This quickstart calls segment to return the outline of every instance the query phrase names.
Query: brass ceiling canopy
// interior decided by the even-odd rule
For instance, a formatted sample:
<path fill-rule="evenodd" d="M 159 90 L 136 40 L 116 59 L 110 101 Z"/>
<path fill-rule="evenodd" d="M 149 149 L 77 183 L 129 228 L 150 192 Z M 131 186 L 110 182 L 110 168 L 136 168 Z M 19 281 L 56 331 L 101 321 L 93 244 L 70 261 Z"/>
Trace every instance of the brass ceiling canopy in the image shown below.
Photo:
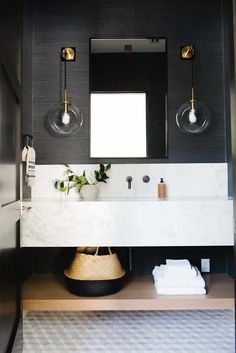
<path fill-rule="evenodd" d="M 195 47 L 192 45 L 184 45 L 186 46 L 181 46 L 180 51 L 181 59 L 186 60 L 190 60 L 194 59 L 195 55 Z"/>
<path fill-rule="evenodd" d="M 61 48 L 61 60 L 64 61 L 75 61 L 76 52 L 76 48 L 72 47 L 64 47 L 66 48 Z"/>

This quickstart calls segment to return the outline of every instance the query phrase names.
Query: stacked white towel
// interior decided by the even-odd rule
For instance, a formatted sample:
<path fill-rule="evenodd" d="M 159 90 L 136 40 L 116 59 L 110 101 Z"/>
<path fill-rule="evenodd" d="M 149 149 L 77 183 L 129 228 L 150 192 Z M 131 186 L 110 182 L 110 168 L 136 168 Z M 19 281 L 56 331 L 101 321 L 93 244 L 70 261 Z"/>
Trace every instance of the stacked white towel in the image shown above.
<path fill-rule="evenodd" d="M 205 282 L 200 272 L 197 267 L 191 265 L 188 260 L 176 260 L 166 259 L 166 265 L 155 266 L 152 273 L 154 277 L 155 287 L 158 294 L 176 295 L 189 294 L 206 294 Z"/>

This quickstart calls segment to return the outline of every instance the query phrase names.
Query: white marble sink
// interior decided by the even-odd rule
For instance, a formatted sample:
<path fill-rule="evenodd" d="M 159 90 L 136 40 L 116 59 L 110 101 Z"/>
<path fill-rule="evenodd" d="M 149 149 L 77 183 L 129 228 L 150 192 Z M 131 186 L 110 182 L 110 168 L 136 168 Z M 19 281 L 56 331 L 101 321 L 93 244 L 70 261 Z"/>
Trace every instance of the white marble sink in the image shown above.
<path fill-rule="evenodd" d="M 90 201 L 64 198 L 60 200 L 48 199 L 34 199 L 31 203 L 27 200 L 23 202 L 24 209 L 21 224 L 21 245 L 25 247 L 64 246 L 174 246 L 214 246 L 233 245 L 233 203 L 231 199 L 225 197 L 189 198 L 176 198 L 161 200 L 152 197 L 140 198 L 128 197 L 130 198 L 100 198 Z"/>

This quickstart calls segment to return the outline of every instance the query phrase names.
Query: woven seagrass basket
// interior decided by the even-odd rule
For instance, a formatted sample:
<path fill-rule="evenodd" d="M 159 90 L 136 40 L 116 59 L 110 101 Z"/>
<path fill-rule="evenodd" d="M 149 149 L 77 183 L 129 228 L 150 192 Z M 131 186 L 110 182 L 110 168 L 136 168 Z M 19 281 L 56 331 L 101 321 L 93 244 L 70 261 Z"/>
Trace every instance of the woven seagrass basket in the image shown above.
<path fill-rule="evenodd" d="M 110 254 L 103 255 L 99 255 L 99 248 L 89 248 L 89 250 L 78 248 L 71 264 L 64 272 L 66 279 L 68 288 L 72 293 L 84 296 L 100 296 L 114 293 L 120 290 L 124 282 L 126 272 L 122 267 L 120 262 L 116 253 L 112 253 L 110 248 L 108 248 Z M 91 252 L 95 252 L 92 255 Z"/>

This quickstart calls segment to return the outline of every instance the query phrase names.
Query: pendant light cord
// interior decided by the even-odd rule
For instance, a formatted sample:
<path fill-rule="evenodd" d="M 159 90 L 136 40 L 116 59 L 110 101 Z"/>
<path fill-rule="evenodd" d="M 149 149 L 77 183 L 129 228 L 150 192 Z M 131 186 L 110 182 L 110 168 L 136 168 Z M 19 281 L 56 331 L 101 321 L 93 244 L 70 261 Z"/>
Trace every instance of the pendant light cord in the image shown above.
<path fill-rule="evenodd" d="M 66 61 L 64 61 L 64 90 L 66 90 L 66 76 L 67 75 L 66 68 Z"/>
<path fill-rule="evenodd" d="M 191 82 L 193 88 L 194 86 L 194 60 L 191 60 Z"/>
<path fill-rule="evenodd" d="M 67 82 L 66 77 L 67 79 L 67 71 L 66 60 L 64 63 L 64 112 L 68 113 L 66 112 L 68 112 L 68 107 L 67 92 L 67 85 L 66 87 Z"/>
<path fill-rule="evenodd" d="M 195 107 L 195 99 L 194 84 L 194 61 L 192 58 L 191 63 L 191 108 L 194 109 Z"/>

